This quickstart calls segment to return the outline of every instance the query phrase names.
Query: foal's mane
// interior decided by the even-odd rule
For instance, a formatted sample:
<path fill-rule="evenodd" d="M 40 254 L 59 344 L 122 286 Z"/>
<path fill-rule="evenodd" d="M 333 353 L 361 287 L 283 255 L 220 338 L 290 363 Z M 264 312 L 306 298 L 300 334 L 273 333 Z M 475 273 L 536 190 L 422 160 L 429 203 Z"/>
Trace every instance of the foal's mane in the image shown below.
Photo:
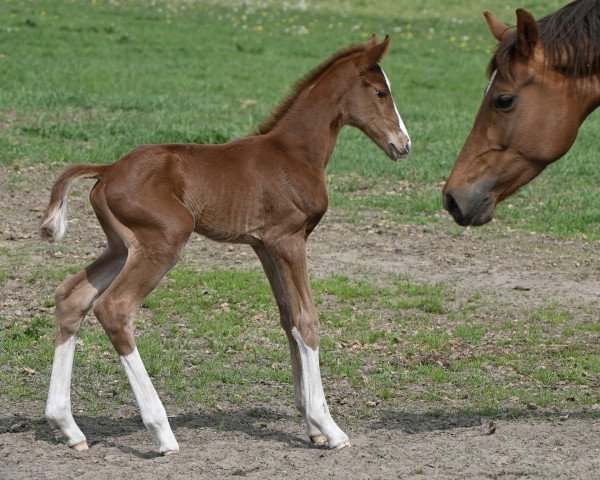
<path fill-rule="evenodd" d="M 328 59 L 310 71 L 297 81 L 292 88 L 291 92 L 273 111 L 270 116 L 261 123 L 257 130 L 257 134 L 263 134 L 268 133 L 283 116 L 290 110 L 296 99 L 305 88 L 316 80 L 320 76 L 338 61 L 360 52 L 366 49 L 366 45 L 360 44 L 358 45 L 352 45 L 335 53 Z"/>
<path fill-rule="evenodd" d="M 551 66 L 559 69 L 561 73 L 570 80 L 600 72 L 600 0 L 576 0 L 557 11 L 543 18 L 538 21 L 541 39 L 547 62 Z M 499 45 L 488 66 L 488 75 L 497 70 L 499 74 L 511 77 L 511 68 L 516 56 L 520 53 L 516 31 L 511 31 Z"/>

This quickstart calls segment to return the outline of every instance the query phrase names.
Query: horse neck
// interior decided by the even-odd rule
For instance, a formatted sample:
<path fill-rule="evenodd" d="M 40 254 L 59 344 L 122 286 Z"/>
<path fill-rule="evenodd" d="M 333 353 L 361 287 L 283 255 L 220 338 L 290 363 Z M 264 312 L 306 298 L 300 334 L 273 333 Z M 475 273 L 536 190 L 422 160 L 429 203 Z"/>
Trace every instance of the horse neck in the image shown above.
<path fill-rule="evenodd" d="M 593 76 L 579 79 L 576 88 L 575 96 L 576 100 L 580 105 L 581 112 L 580 113 L 580 124 L 584 121 L 590 113 L 600 106 L 600 73 Z"/>
<path fill-rule="evenodd" d="M 299 160 L 305 161 L 315 168 L 325 169 L 333 152 L 340 129 L 347 122 L 341 104 L 340 85 L 325 81 L 309 86 L 299 94 L 296 101 L 285 116 L 279 120 L 272 132 L 272 137 L 285 147 L 287 153 Z"/>

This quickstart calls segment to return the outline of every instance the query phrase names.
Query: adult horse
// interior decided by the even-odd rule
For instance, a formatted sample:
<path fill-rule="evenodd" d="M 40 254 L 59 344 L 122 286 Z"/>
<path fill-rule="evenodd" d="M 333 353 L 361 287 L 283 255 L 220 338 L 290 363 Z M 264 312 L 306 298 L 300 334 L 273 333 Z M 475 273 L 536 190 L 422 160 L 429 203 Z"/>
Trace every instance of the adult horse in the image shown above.
<path fill-rule="evenodd" d="M 590 113 L 600 105 L 600 0 L 577 0 L 537 22 L 528 10 L 518 9 L 516 31 L 510 29 L 488 12 L 484 13 L 490 30 L 499 43 L 488 67 L 490 82 L 470 134 L 443 189 L 444 205 L 459 225 L 481 225 L 491 221 L 497 203 L 508 197 L 539 174 L 544 168 L 564 155 L 575 141 L 579 127 Z"/>
<path fill-rule="evenodd" d="M 293 92 L 259 128 L 258 134 L 220 145 L 174 144 L 141 146 L 111 165 L 75 165 L 64 171 L 53 186 L 49 204 L 41 223 L 41 236 L 58 241 L 66 232 L 66 199 L 70 186 L 79 178 L 97 178 L 89 199 L 107 238 L 107 248 L 92 264 L 60 285 L 56 293 L 57 340 L 45 417 L 65 435 L 68 445 L 80 451 L 88 448 L 85 437 L 73 419 L 70 402 L 70 385 L 76 337 L 83 317 L 91 308 L 119 355 L 139 406 L 143 422 L 154 435 L 164 455 L 179 449 L 162 404 L 138 354 L 133 333 L 133 316 L 142 301 L 178 259 L 183 248 L 193 231 L 216 241 L 250 244 L 258 255 L 273 290 L 291 352 L 296 406 L 306 423 L 310 440 L 337 448 L 349 445 L 348 436 L 336 425 L 329 412 L 322 386 L 319 363 L 319 326 L 307 275 L 306 240 L 327 209 L 328 199 L 324 172 L 341 128 L 348 124 L 360 129 L 395 161 L 409 154 L 410 139 L 392 99 L 388 79 L 378 63 L 389 47 L 389 37 L 379 44 L 375 36 L 369 42 L 339 51 L 297 83 Z"/>

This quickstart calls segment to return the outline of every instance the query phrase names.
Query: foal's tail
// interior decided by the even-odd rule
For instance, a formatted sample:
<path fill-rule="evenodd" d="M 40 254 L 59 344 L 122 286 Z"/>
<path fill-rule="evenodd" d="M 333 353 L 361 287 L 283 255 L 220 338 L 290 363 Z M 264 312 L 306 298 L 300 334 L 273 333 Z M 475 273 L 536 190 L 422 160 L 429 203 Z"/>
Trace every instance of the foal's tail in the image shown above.
<path fill-rule="evenodd" d="M 39 231 L 42 238 L 52 241 L 53 240 L 57 241 L 62 239 L 66 233 L 67 225 L 67 195 L 72 185 L 78 180 L 82 178 L 100 178 L 103 172 L 109 165 L 98 165 L 84 164 L 82 165 L 75 165 L 68 168 L 61 174 L 54 184 L 52 190 L 49 204 L 42 218 Z"/>

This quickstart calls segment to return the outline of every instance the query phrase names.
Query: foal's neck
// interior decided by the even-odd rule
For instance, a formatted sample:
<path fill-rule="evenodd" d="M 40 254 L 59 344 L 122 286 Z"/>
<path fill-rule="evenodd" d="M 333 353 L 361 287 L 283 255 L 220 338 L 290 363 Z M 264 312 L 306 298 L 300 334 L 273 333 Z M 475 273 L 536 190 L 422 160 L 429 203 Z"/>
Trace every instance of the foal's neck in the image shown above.
<path fill-rule="evenodd" d="M 298 95 L 297 100 L 289 111 L 277 124 L 272 132 L 273 138 L 283 145 L 289 155 L 300 161 L 305 161 L 315 168 L 322 170 L 325 169 L 333 152 L 340 129 L 346 122 L 346 116 L 340 103 L 343 95 L 340 91 L 340 85 L 322 80 L 314 84 L 310 85 Z"/>

